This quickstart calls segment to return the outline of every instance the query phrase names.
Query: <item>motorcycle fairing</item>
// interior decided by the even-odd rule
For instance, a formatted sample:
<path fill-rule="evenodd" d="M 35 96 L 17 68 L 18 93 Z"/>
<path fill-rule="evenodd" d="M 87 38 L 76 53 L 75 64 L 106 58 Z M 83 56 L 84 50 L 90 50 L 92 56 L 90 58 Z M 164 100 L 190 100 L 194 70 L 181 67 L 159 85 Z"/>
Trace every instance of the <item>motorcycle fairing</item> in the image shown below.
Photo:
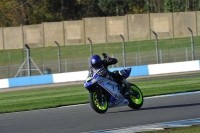
<path fill-rule="evenodd" d="M 93 77 L 90 78 L 92 79 L 85 81 L 84 82 L 84 87 L 89 90 L 91 90 L 93 85 L 95 85 L 97 82 L 97 78 L 101 76 L 104 76 L 106 73 L 106 69 L 103 67 L 99 69 L 98 70 L 94 69 L 93 73 L 94 71 Z"/>
<path fill-rule="evenodd" d="M 98 82 L 98 84 L 111 94 L 115 99 L 116 97 L 116 95 L 118 91 L 118 84 L 106 78 L 100 77 L 98 77 L 100 82 Z M 112 92 L 107 88 L 112 88 L 113 90 L 113 92 Z"/>
<path fill-rule="evenodd" d="M 110 108 L 112 107 L 119 106 L 128 105 L 129 103 L 129 101 L 128 100 L 124 98 L 120 99 L 117 98 L 118 93 L 119 89 L 118 91 L 118 85 L 117 83 L 110 80 L 109 79 L 101 77 L 102 78 L 103 78 L 102 81 L 103 82 L 98 82 L 98 84 L 102 87 L 110 94 L 112 95 L 110 95 L 110 99 L 109 103 L 110 102 L 109 106 Z M 107 88 L 112 88 L 113 90 L 113 92 L 112 92 Z"/>
<path fill-rule="evenodd" d="M 124 79 L 126 79 L 130 76 L 131 70 L 131 68 L 127 68 L 119 71 L 120 75 L 122 75 Z"/>
<path fill-rule="evenodd" d="M 122 98 L 122 99 L 117 98 L 119 94 L 118 85 L 117 83 L 107 78 L 102 76 L 103 75 L 105 74 L 105 70 L 104 68 L 102 69 L 97 70 L 95 74 L 94 74 L 92 78 L 88 78 L 91 79 L 84 82 L 84 84 L 85 88 L 89 90 L 90 91 L 92 90 L 94 85 L 98 85 L 100 86 L 107 91 L 110 95 L 109 107 L 111 108 L 111 107 L 127 105 L 129 104 L 129 102 L 126 98 Z M 130 75 L 130 73 L 131 69 L 123 69 L 125 70 L 121 70 L 123 75 L 125 76 L 125 77 Z"/>

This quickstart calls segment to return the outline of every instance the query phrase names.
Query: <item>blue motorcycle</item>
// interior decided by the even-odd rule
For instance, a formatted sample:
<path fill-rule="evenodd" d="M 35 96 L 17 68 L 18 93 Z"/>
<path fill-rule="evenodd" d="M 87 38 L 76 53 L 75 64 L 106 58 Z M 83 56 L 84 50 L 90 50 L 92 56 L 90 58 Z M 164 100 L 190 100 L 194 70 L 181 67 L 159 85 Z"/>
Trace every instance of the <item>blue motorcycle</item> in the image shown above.
<path fill-rule="evenodd" d="M 89 91 L 89 101 L 91 106 L 96 112 L 101 114 L 106 112 L 108 108 L 118 107 L 121 106 L 128 106 L 133 109 L 140 109 L 143 104 L 143 95 L 140 89 L 134 84 L 130 83 L 131 88 L 130 93 L 129 95 L 126 95 L 127 91 L 127 87 L 125 85 L 115 82 L 111 76 L 109 77 L 104 77 L 101 75 L 105 73 L 105 69 L 103 68 L 99 68 L 93 75 L 93 77 L 91 77 L 85 81 L 84 87 Z M 130 75 L 131 69 L 132 68 L 125 68 L 127 69 L 120 70 L 122 74 L 123 73 L 126 75 L 122 75 L 126 78 Z M 101 102 L 99 100 L 97 95 L 97 91 L 101 91 L 101 95 L 103 99 Z"/>

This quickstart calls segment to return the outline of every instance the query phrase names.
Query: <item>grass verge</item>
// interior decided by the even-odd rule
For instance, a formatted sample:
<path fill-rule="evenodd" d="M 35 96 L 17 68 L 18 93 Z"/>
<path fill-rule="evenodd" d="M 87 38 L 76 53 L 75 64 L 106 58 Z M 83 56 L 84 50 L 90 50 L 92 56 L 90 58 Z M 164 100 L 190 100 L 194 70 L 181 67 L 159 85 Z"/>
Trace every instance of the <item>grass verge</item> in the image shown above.
<path fill-rule="evenodd" d="M 0 113 L 5 113 L 32 110 L 50 108 L 58 107 L 63 106 L 84 103 L 88 103 L 88 91 L 82 86 L 84 85 L 65 85 L 67 86 L 51 87 L 41 88 L 16 91 L 1 92 L 0 95 Z M 189 77 L 187 78 L 162 79 L 147 81 L 136 81 L 133 79 L 130 80 L 130 82 L 134 83 L 140 88 L 143 93 L 144 97 L 149 96 L 173 93 L 191 91 L 195 91 L 200 89 L 200 77 Z"/>

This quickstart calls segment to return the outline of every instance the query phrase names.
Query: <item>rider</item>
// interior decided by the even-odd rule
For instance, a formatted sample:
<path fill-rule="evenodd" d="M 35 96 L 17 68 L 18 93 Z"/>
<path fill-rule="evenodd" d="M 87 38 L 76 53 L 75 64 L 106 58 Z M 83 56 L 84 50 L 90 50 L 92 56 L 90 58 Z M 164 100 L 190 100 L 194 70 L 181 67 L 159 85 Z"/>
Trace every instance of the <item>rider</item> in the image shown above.
<path fill-rule="evenodd" d="M 109 72 L 108 70 L 108 66 L 111 65 L 115 64 L 119 61 L 115 58 L 112 58 L 107 55 L 107 54 L 104 53 L 102 54 L 104 58 L 103 61 L 99 55 L 93 55 L 90 60 L 91 66 L 89 70 L 88 79 L 90 79 L 97 70 L 101 68 L 105 68 L 105 74 L 103 76 L 108 78 L 110 74 L 112 76 L 115 81 L 119 83 L 123 83 L 128 89 L 129 90 L 131 88 L 129 83 L 124 79 L 122 75 L 119 71 Z M 103 100 L 101 96 L 102 95 L 100 89 L 98 89 L 96 90 L 97 94 L 97 97 L 100 103 L 104 101 L 101 100 Z M 119 96 L 119 97 L 123 97 L 120 93 Z"/>

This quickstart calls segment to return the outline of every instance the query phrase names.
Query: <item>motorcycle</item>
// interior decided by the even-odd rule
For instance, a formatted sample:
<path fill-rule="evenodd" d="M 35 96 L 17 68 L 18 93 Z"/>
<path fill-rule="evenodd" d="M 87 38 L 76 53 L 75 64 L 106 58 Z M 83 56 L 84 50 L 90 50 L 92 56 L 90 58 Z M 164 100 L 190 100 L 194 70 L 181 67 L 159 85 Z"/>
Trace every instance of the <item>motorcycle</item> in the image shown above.
<path fill-rule="evenodd" d="M 101 114 L 106 112 L 108 109 L 109 108 L 124 106 L 128 106 L 133 109 L 140 109 L 143 104 L 143 95 L 139 87 L 134 84 L 130 83 L 131 88 L 130 93 L 128 96 L 126 95 L 127 91 L 127 87 L 124 84 L 115 82 L 113 78 L 111 76 L 109 77 L 103 77 L 102 74 L 105 73 L 105 69 L 101 68 L 94 73 L 93 77 L 91 77 L 85 81 L 85 87 L 89 92 L 89 101 L 91 106 L 96 112 Z M 129 77 L 131 70 L 131 68 L 127 68 L 120 71 L 126 79 L 127 78 Z M 103 100 L 100 103 L 99 100 L 97 91 L 101 91 L 101 95 Z M 117 98 L 116 96 L 119 91 L 123 98 Z M 113 92 L 109 91 L 109 89 L 113 89 Z"/>

